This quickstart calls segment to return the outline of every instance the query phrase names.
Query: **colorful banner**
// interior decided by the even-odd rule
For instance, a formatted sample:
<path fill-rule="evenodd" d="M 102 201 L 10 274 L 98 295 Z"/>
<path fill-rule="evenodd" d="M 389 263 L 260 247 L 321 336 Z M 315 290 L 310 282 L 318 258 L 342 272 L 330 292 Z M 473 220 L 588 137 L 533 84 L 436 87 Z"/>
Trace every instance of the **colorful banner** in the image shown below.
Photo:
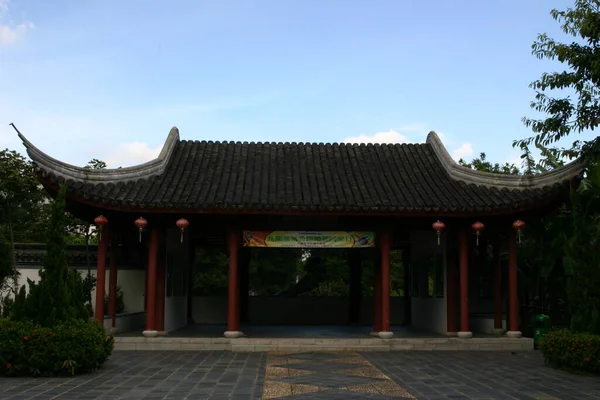
<path fill-rule="evenodd" d="M 351 231 L 347 232 L 345 231 L 243 231 L 243 247 L 263 247 L 286 248 L 363 248 L 375 246 L 375 232 Z"/>

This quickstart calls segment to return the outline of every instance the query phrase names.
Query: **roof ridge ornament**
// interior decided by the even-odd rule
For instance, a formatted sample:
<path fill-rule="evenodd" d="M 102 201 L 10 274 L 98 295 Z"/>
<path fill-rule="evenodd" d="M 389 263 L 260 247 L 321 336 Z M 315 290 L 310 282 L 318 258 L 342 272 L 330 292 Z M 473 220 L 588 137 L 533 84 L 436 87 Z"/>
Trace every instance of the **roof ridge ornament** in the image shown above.
<path fill-rule="evenodd" d="M 93 184 L 127 182 L 162 174 L 166 168 L 171 155 L 180 139 L 177 126 L 172 128 L 158 157 L 150 161 L 137 165 L 129 167 L 105 169 L 98 170 L 71 165 L 58 160 L 50 156 L 39 149 L 35 146 L 11 123 L 10 125 L 16 130 L 25 147 L 29 156 L 34 162 L 38 168 L 62 177 L 76 181 L 81 181 L 88 182 Z"/>
<path fill-rule="evenodd" d="M 470 184 L 489 187 L 497 187 L 513 189 L 535 189 L 552 186 L 556 183 L 574 179 L 581 175 L 585 167 L 584 161 L 580 159 L 575 160 L 559 168 L 539 174 L 527 175 L 512 175 L 478 171 L 459 165 L 451 156 L 435 131 L 431 131 L 427 137 L 426 143 L 430 145 L 444 169 L 452 179 Z"/>

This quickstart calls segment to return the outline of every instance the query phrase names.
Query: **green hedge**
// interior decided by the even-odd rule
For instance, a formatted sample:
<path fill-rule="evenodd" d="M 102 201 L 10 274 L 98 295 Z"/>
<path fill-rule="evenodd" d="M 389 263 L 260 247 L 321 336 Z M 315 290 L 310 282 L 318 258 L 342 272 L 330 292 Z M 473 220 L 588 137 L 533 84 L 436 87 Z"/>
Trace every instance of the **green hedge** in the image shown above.
<path fill-rule="evenodd" d="M 543 337 L 540 344 L 540 350 L 544 356 L 545 362 L 554 367 L 574 372 L 582 372 L 596 374 L 600 374 L 600 335 L 589 334 L 585 333 L 573 333 L 567 329 L 558 330 L 552 331 Z"/>
<path fill-rule="evenodd" d="M 114 339 L 106 335 L 104 327 L 94 320 L 77 320 L 59 323 L 51 328 L 43 327 L 27 321 L 13 321 L 9 319 L 1 319 L 0 324 L 0 376 L 41 376 L 72 375 L 94 371 L 100 367 L 109 357 L 114 347 Z"/>

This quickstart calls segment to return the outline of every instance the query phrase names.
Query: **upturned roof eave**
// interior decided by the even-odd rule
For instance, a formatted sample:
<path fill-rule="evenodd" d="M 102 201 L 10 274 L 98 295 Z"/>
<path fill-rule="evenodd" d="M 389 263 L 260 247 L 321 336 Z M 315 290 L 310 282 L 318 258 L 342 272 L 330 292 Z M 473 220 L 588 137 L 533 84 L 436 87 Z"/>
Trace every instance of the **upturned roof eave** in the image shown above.
<path fill-rule="evenodd" d="M 124 182 L 135 180 L 148 178 L 156 175 L 161 175 L 165 170 L 171 155 L 176 146 L 179 141 L 179 132 L 177 128 L 173 126 L 158 157 L 145 163 L 129 167 L 110 169 L 93 169 L 76 166 L 63 162 L 52 157 L 39 149 L 28 140 L 25 136 L 20 133 L 18 134 L 24 145 L 29 156 L 36 165 L 39 170 L 43 170 L 47 173 L 51 173 L 61 177 L 65 180 L 79 181 L 92 184 Z"/>
<path fill-rule="evenodd" d="M 514 175 L 494 173 L 474 170 L 470 168 L 459 165 L 451 156 L 435 132 L 431 131 L 428 135 L 426 142 L 431 145 L 442 166 L 450 177 L 455 180 L 479 186 L 494 187 L 500 189 L 504 188 L 512 190 L 517 189 L 536 189 L 551 186 L 557 183 L 568 181 L 581 177 L 586 167 L 586 162 L 582 159 L 577 159 L 561 167 L 540 174 L 526 175 Z"/>

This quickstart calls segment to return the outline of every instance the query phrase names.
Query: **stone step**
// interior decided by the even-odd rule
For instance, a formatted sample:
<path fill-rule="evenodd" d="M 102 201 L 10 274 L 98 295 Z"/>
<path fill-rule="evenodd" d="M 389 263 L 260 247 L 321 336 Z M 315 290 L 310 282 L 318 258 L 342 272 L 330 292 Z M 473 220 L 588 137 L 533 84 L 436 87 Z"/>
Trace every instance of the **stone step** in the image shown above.
<path fill-rule="evenodd" d="M 355 339 L 291 338 L 195 338 L 161 337 L 152 338 L 140 337 L 115 337 L 115 350 L 153 350 L 208 351 L 261 352 L 352 352 L 356 351 L 365 352 L 400 351 L 412 350 L 420 351 L 533 351 L 533 338 L 523 338 L 513 339 L 504 337 L 496 338 L 474 338 L 470 339 L 448 338 L 401 338 L 385 339 L 373 338 Z"/>

